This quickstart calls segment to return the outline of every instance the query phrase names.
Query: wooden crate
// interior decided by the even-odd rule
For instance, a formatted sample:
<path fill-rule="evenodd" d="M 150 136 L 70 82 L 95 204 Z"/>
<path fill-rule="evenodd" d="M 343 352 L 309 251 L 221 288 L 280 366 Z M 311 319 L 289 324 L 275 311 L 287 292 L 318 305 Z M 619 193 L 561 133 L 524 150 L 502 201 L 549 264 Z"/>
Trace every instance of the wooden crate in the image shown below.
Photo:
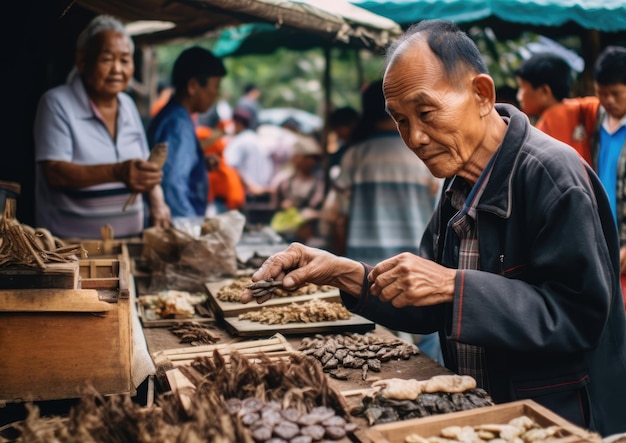
<path fill-rule="evenodd" d="M 106 291 L 109 297 L 117 297 L 129 299 L 130 261 L 129 250 L 127 244 L 119 241 L 85 241 L 80 244 L 87 252 L 87 257 L 80 260 L 79 265 L 80 284 L 82 289 L 95 289 L 101 291 L 101 299 Z"/>
<path fill-rule="evenodd" d="M 425 438 L 438 436 L 441 429 L 450 426 L 472 426 L 484 424 L 506 424 L 512 419 L 524 415 L 530 417 L 543 427 L 558 425 L 565 429 L 570 435 L 558 441 L 564 443 L 601 443 L 602 439 L 599 435 L 593 434 L 573 424 L 535 402 L 531 400 L 522 400 L 509 403 L 479 408 L 470 410 L 376 425 L 369 429 L 366 434 L 368 439 L 377 443 L 404 443 L 407 436 L 411 434 L 418 434 Z"/>
<path fill-rule="evenodd" d="M 37 289 L 33 290 L 0 290 L 0 346 L 3 356 L 0 360 L 0 403 L 75 398 L 80 395 L 79 389 L 89 383 L 102 394 L 130 393 L 134 389 L 131 382 L 131 340 L 129 300 L 120 298 L 114 303 L 100 301 L 98 291 L 90 289 L 68 290 Z"/>
<path fill-rule="evenodd" d="M 89 384 L 104 395 L 126 393 L 135 394 L 132 379 L 132 336 L 128 262 L 123 253 L 114 258 L 100 258 L 79 260 L 80 280 L 80 289 L 52 289 L 48 288 L 9 290 L 0 290 L 0 347 L 4 356 L 0 360 L 0 403 L 75 398 L 81 395 L 79 389 Z"/>

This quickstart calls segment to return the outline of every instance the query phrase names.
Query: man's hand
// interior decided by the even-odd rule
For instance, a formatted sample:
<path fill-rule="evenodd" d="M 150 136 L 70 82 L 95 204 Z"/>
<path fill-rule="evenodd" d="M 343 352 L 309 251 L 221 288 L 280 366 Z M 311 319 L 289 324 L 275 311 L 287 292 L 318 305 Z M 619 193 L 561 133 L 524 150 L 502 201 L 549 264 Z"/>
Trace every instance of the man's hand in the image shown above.
<path fill-rule="evenodd" d="M 209 155 L 205 155 L 205 164 L 208 172 L 210 172 L 215 171 L 218 167 L 220 163 L 221 160 L 220 160 L 219 156 L 210 154 Z"/>
<path fill-rule="evenodd" d="M 267 259 L 259 269 L 252 276 L 253 283 L 264 280 L 282 281 L 282 286 L 286 289 L 292 291 L 308 283 L 320 285 L 328 284 L 337 287 L 353 294 L 359 294 L 363 278 L 364 272 L 362 265 L 352 260 L 336 256 L 324 250 L 308 247 L 299 243 L 292 243 L 285 251 L 275 254 Z M 240 299 L 242 303 L 249 303 L 254 297 L 251 289 L 245 289 Z M 267 298 L 260 298 L 257 302 L 263 302 Z"/>
<path fill-rule="evenodd" d="M 382 301 L 389 302 L 396 307 L 433 305 L 453 300 L 455 285 L 456 270 L 444 267 L 434 262 L 410 253 L 403 253 L 383 261 L 374 267 L 368 276 L 368 280 L 371 284 L 370 293 L 379 297 Z"/>

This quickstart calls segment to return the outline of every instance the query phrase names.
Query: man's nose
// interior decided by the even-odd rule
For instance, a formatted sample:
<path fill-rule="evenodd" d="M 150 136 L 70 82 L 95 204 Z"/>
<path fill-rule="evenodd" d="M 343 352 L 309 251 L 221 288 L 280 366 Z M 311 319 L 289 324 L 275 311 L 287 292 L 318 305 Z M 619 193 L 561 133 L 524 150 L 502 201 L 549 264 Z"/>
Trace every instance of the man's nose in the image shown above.
<path fill-rule="evenodd" d="M 418 125 L 413 125 L 410 130 L 409 139 L 411 147 L 419 147 L 429 143 L 430 139 L 427 133 Z"/>

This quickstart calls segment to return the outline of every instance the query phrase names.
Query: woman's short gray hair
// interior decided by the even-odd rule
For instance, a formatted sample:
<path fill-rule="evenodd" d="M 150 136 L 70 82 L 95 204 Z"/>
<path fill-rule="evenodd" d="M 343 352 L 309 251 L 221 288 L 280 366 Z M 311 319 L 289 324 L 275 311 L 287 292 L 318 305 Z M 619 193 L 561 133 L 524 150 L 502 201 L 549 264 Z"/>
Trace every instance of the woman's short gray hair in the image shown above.
<path fill-rule="evenodd" d="M 131 52 L 134 52 L 134 44 L 124 25 L 117 19 L 109 15 L 99 15 L 94 18 L 80 34 L 77 40 L 77 44 L 76 45 L 78 50 L 85 50 L 91 41 L 100 33 L 104 31 L 112 31 L 124 35 L 130 43 L 131 48 Z"/>

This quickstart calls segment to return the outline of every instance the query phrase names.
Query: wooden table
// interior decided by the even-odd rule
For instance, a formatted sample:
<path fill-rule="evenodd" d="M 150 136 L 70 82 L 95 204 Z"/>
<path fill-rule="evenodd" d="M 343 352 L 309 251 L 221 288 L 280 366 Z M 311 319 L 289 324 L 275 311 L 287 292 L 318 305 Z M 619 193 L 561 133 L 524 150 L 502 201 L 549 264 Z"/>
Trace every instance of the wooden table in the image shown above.
<path fill-rule="evenodd" d="M 392 378 L 417 379 L 427 379 L 436 375 L 452 374 L 453 373 L 422 353 L 407 360 L 398 360 L 382 363 L 380 372 L 370 372 L 366 380 L 361 379 L 361 370 L 354 370 L 347 380 L 340 380 L 329 377 L 329 384 L 339 392 L 348 394 L 355 391 L 362 391 L 354 395 L 344 395 L 345 401 L 349 409 L 361 404 L 363 397 L 363 392 L 369 389 L 373 381 L 380 379 Z M 154 353 L 162 350 L 188 347 L 188 344 L 179 344 L 179 339 L 166 328 L 144 328 L 144 332 L 150 353 Z M 359 430 L 354 433 L 355 440 L 362 443 L 371 443 L 364 433 L 368 426 L 364 418 L 352 417 L 359 426 Z M 216 325 L 214 330 L 215 334 L 220 337 L 219 343 L 225 343 L 235 338 L 222 328 Z M 299 347 L 303 336 L 291 335 L 285 338 L 296 351 Z M 372 333 L 385 337 L 395 337 L 390 331 L 378 325 Z"/>

